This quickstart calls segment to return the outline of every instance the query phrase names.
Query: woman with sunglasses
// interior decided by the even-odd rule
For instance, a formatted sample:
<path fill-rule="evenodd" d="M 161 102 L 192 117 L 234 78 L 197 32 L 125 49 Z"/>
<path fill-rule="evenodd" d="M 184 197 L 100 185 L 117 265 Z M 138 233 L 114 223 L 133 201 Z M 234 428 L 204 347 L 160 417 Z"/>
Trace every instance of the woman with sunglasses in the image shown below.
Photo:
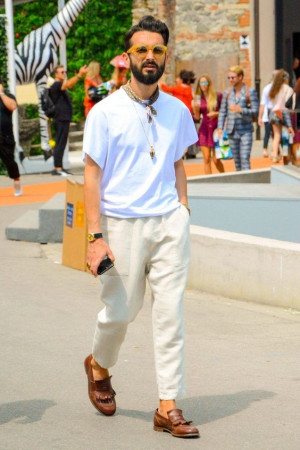
<path fill-rule="evenodd" d="M 216 92 L 211 79 L 207 74 L 202 74 L 199 79 L 196 86 L 194 108 L 194 112 L 195 120 L 199 120 L 201 116 L 202 118 L 201 124 L 198 133 L 199 139 L 196 145 L 200 146 L 204 160 L 204 174 L 212 174 L 211 163 L 211 158 L 219 172 L 224 172 L 224 167 L 220 159 L 216 158 L 213 136 L 213 133 L 217 126 L 217 120 L 219 113 L 220 106 L 222 98 L 222 94 Z"/>

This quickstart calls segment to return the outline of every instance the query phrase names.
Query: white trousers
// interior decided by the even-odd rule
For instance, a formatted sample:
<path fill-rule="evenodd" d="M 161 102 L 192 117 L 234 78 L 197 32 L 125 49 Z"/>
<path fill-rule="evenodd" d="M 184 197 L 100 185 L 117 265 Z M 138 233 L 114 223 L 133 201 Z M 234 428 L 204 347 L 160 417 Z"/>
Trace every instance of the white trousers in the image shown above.
<path fill-rule="evenodd" d="M 159 395 L 160 399 L 167 400 L 174 399 L 184 395 L 185 391 L 184 372 L 184 338 L 183 315 L 183 299 L 189 266 L 189 215 L 187 210 L 182 204 L 179 208 L 163 216 L 147 217 L 132 219 L 121 219 L 102 216 L 102 231 L 115 256 L 115 267 L 101 276 L 102 287 L 101 298 L 105 305 L 98 315 L 92 353 L 95 360 L 104 368 L 110 368 L 116 363 L 120 347 L 125 337 L 128 324 L 134 320 L 143 305 L 146 281 L 147 277 L 151 289 L 152 309 L 152 317 L 155 363 Z"/>

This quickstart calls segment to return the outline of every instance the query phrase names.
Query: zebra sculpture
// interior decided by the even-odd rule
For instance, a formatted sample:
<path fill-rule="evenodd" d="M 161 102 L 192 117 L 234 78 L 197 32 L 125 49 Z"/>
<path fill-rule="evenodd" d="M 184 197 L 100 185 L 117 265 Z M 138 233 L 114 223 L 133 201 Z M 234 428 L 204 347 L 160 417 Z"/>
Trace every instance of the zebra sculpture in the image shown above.
<path fill-rule="evenodd" d="M 46 85 L 48 76 L 52 73 L 58 62 L 57 51 L 60 43 L 67 33 L 83 8 L 90 0 L 69 0 L 68 2 L 50 22 L 33 31 L 24 38 L 24 40 L 17 45 L 15 54 L 16 74 L 17 84 L 25 84 L 35 82 L 39 99 L 40 130 L 41 134 L 41 146 L 43 151 L 47 151 L 50 149 L 49 140 L 49 134 L 46 116 L 41 107 L 41 95 Z"/>

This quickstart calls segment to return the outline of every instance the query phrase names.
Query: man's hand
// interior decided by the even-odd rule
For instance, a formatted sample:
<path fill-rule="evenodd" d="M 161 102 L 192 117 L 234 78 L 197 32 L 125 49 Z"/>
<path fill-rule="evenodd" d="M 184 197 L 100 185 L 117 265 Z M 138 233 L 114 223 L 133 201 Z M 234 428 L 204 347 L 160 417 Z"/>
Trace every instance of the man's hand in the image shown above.
<path fill-rule="evenodd" d="M 242 113 L 242 108 L 238 105 L 234 104 L 229 106 L 229 110 L 232 112 L 238 113 Z"/>
<path fill-rule="evenodd" d="M 95 241 L 88 244 L 87 256 L 86 259 L 89 269 L 94 276 L 97 277 L 97 270 L 100 263 L 107 255 L 112 261 L 116 260 L 110 248 L 104 239 L 100 238 L 95 240 Z"/>
<path fill-rule="evenodd" d="M 210 112 L 206 115 L 211 119 L 213 119 L 218 117 L 219 113 L 216 111 L 211 111 L 213 112 Z"/>
<path fill-rule="evenodd" d="M 78 73 L 71 78 L 63 82 L 61 89 L 61 90 L 72 89 L 77 82 L 84 76 L 87 74 L 87 65 L 83 65 L 79 70 Z"/>
<path fill-rule="evenodd" d="M 82 66 L 79 70 L 78 75 L 81 77 L 86 76 L 87 72 L 87 65 Z"/>
<path fill-rule="evenodd" d="M 221 129 L 217 129 L 216 132 L 218 139 L 222 139 L 221 138 L 223 134 L 223 130 Z"/>
<path fill-rule="evenodd" d="M 294 137 L 295 136 L 295 132 L 293 128 L 292 127 L 288 127 L 288 131 L 289 133 L 290 134 Z"/>
<path fill-rule="evenodd" d="M 4 105 L 8 110 L 12 112 L 17 108 L 17 104 L 15 100 L 11 98 L 7 95 L 5 95 L 5 93 L 3 85 L 0 82 L 0 96 Z"/>
<path fill-rule="evenodd" d="M 261 118 L 258 118 L 258 124 L 261 128 L 262 127 L 264 123 Z"/>

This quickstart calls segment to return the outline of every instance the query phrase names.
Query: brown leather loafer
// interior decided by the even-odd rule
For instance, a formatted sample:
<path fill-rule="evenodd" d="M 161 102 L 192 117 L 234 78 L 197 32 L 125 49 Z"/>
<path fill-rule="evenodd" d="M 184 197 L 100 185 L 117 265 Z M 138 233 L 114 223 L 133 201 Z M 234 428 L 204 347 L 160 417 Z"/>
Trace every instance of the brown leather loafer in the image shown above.
<path fill-rule="evenodd" d="M 94 380 L 92 368 L 91 364 L 92 356 L 93 355 L 89 355 L 85 360 L 84 364 L 88 379 L 88 394 L 91 402 L 97 410 L 105 415 L 109 416 L 114 414 L 116 410 L 116 403 L 114 398 L 116 394 L 111 385 L 111 376 L 99 381 Z"/>
<path fill-rule="evenodd" d="M 182 414 L 182 410 L 178 409 L 174 409 L 167 412 L 168 416 L 168 419 L 160 415 L 157 408 L 154 417 L 154 431 L 164 431 L 169 432 L 172 436 L 176 437 L 185 438 L 193 438 L 200 437 L 199 430 L 195 427 L 189 425 L 193 422 L 185 420 Z"/>

